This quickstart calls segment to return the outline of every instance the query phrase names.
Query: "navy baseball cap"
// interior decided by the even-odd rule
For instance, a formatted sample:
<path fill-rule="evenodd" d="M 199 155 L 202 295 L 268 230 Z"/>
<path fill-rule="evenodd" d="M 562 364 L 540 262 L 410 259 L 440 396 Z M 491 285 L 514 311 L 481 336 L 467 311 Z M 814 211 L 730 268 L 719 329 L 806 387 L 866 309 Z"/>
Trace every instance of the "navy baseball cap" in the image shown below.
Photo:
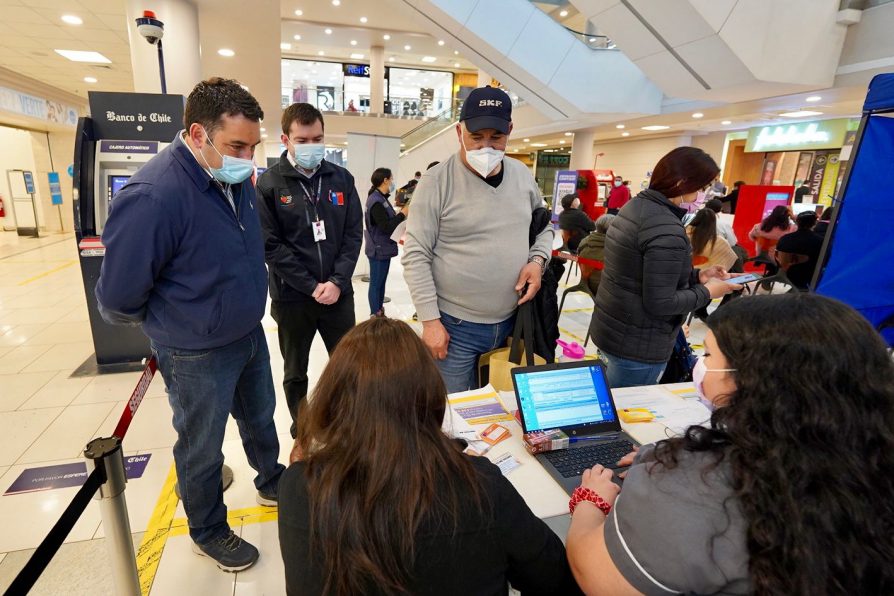
<path fill-rule="evenodd" d="M 473 90 L 463 104 L 460 116 L 460 121 L 465 123 L 466 128 L 472 133 L 483 129 L 495 129 L 504 134 L 508 134 L 511 121 L 511 100 L 507 93 L 500 89 L 488 86 L 480 88 Z"/>

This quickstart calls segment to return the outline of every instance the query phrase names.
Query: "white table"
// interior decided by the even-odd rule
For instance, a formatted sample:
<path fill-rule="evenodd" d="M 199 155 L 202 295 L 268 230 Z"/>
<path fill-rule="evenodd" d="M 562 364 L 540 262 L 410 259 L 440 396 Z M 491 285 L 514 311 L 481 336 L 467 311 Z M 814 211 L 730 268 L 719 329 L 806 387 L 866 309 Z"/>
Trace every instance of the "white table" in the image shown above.
<path fill-rule="evenodd" d="M 611 391 L 618 408 L 627 408 L 648 406 L 660 416 L 655 422 L 637 423 L 621 423 L 622 428 L 632 437 L 643 445 L 674 436 L 673 429 L 679 429 L 686 425 L 703 423 L 709 419 L 710 412 L 694 398 L 694 389 L 692 383 L 625 388 Z M 506 476 L 523 497 L 535 515 L 543 519 L 567 516 L 569 496 L 532 455 L 527 452 L 522 441 L 522 430 L 516 420 L 499 423 L 510 429 L 512 436 L 494 446 L 485 456 L 494 461 L 509 452 L 522 464 Z M 501 392 L 500 396 L 507 408 L 513 409 L 517 408 L 514 392 Z M 563 526 L 567 530 L 567 518 L 556 526 L 550 524 L 560 536 L 564 536 Z M 488 424 L 472 426 L 481 431 Z"/>

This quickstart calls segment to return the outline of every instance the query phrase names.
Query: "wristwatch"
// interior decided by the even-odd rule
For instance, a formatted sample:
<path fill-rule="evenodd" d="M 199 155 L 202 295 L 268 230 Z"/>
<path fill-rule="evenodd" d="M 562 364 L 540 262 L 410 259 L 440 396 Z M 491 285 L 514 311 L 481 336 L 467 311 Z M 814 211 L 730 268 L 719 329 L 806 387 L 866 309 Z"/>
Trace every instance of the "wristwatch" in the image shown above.
<path fill-rule="evenodd" d="M 539 264 L 541 269 L 541 274 L 545 273 L 544 272 L 546 267 L 547 261 L 543 256 L 535 255 L 528 258 L 528 264 L 533 262 Z"/>

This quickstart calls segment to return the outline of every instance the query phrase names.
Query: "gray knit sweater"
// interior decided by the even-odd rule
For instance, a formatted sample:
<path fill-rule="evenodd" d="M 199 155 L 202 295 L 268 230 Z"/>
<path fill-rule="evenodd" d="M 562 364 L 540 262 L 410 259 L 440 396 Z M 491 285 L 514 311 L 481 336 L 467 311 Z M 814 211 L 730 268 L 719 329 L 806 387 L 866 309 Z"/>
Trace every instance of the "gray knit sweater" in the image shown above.
<path fill-rule="evenodd" d="M 420 321 L 438 319 L 441 311 L 465 321 L 493 324 L 509 318 L 515 310 L 518 298 L 515 288 L 520 271 L 533 255 L 550 258 L 554 231 L 549 226 L 538 235 L 533 246 L 529 248 L 528 238 L 532 211 L 544 205 L 541 194 L 529 169 L 519 161 L 508 157 L 503 160 L 504 175 L 500 185 L 494 189 L 464 165 L 458 153 L 423 174 L 415 190 L 408 220 L 403 264 L 405 277 Z"/>

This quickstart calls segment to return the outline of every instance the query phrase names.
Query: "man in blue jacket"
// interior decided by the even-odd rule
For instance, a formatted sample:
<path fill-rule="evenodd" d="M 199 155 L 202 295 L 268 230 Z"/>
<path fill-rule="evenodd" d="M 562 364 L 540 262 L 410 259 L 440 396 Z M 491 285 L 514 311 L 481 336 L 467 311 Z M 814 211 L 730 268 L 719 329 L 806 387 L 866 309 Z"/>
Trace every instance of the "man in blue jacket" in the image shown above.
<path fill-rule="evenodd" d="M 279 343 L 284 362 L 284 387 L 287 403 L 292 419 L 291 434 L 295 438 L 297 413 L 307 393 L 309 355 L 314 336 L 319 332 L 329 353 L 333 351 L 339 340 L 355 323 L 352 277 L 359 254 L 363 236 L 362 209 L 353 178 L 347 170 L 323 159 L 325 153 L 323 116 L 313 105 L 296 102 L 283 111 L 281 141 L 286 147 L 279 161 L 261 175 L 257 183 L 257 198 L 264 235 L 271 299 L 271 314 L 278 324 Z"/>
<path fill-rule="evenodd" d="M 196 85 L 187 100 L 184 117 L 185 128 L 170 145 L 144 166 L 116 196 L 102 237 L 106 252 L 96 293 L 103 317 L 111 323 L 140 324 L 148 337 L 166 384 L 178 439 L 174 448 L 175 466 L 195 553 L 213 558 L 225 572 L 249 568 L 258 559 L 258 550 L 230 530 L 222 494 L 222 443 L 229 414 L 235 418 L 250 465 L 258 472 L 254 481 L 260 504 L 275 506 L 282 465 L 278 463 L 279 445 L 273 419 L 275 396 L 265 335 L 260 324 L 265 309 L 267 293 L 263 243 L 252 183 L 253 153 L 260 140 L 260 121 L 264 115 L 257 101 L 237 81 L 214 78 Z"/>

